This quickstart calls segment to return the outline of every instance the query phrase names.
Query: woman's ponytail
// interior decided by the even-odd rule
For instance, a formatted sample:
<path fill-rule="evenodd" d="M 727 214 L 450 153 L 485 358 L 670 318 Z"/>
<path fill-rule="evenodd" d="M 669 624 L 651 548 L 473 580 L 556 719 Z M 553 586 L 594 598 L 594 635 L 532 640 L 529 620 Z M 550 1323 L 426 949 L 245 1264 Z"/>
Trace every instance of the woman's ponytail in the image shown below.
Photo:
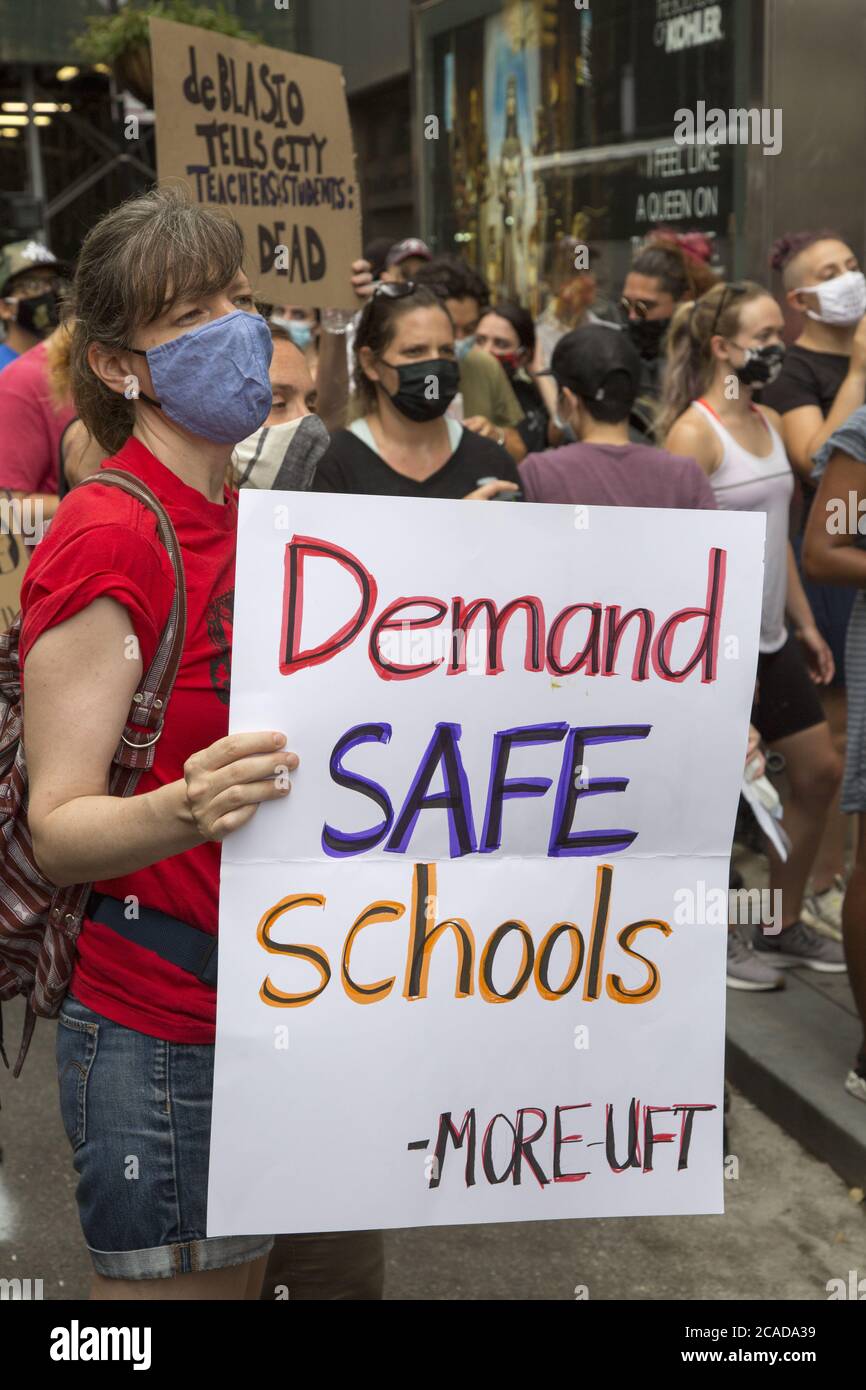
<path fill-rule="evenodd" d="M 653 431 L 657 441 L 662 444 L 676 421 L 692 403 L 708 390 L 715 371 L 715 360 L 712 350 L 712 339 L 717 335 L 727 338 L 735 337 L 739 329 L 741 309 L 748 303 L 768 295 L 768 291 L 753 282 L 745 281 L 734 284 L 719 283 L 695 301 L 678 306 L 668 331 L 666 357 L 661 393 L 656 412 Z"/>
<path fill-rule="evenodd" d="M 702 391 L 703 357 L 700 345 L 692 335 L 691 328 L 696 308 L 696 301 L 686 301 L 676 307 L 667 335 L 666 357 L 663 370 L 662 387 L 653 425 L 653 432 L 657 442 L 662 444 L 674 422 Z"/>

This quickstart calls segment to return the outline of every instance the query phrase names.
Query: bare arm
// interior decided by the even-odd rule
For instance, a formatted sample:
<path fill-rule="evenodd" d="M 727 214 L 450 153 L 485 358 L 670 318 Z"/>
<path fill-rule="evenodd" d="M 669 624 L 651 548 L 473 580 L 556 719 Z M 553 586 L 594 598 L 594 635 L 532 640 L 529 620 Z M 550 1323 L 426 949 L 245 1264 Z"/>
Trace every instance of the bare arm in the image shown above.
<path fill-rule="evenodd" d="M 862 511 L 866 511 L 866 468 L 862 462 L 838 450 L 833 453 L 821 478 L 806 527 L 803 552 L 803 566 L 809 578 L 825 583 L 866 586 L 866 552 L 855 545 Z M 858 508 L 856 516 L 850 516 L 850 493 L 855 495 Z"/>
<path fill-rule="evenodd" d="M 60 887 L 123 876 L 209 840 L 218 840 L 249 820 L 259 802 L 284 795 L 287 787 L 273 781 L 277 768 L 297 766 L 295 755 L 272 750 L 286 738 L 273 733 L 236 735 L 219 741 L 187 762 L 184 778 L 150 792 L 123 799 L 107 795 L 109 770 L 142 669 L 140 658 L 128 658 L 130 621 L 126 610 L 112 599 L 101 597 L 73 617 L 42 634 L 26 657 L 25 744 L 30 783 L 29 821 L 37 863 L 48 878 Z M 77 718 L 73 729 L 69 716 L 72 710 Z"/>
<path fill-rule="evenodd" d="M 811 474 L 813 456 L 834 431 L 845 422 L 854 411 L 862 406 L 866 397 L 866 317 L 859 325 L 853 340 L 849 370 L 838 391 L 826 420 L 817 405 L 805 405 L 790 411 L 783 417 L 781 426 L 787 451 L 792 464 L 799 476 L 808 480 Z"/>
<path fill-rule="evenodd" d="M 554 419 L 558 417 L 558 404 L 556 383 L 552 376 L 540 372 L 537 374 L 533 372 L 533 378 L 553 423 Z"/>
<path fill-rule="evenodd" d="M 349 377 L 345 335 L 322 330 L 319 340 L 319 358 L 317 376 L 317 410 L 327 430 L 332 433 L 344 426 L 349 393 Z"/>
<path fill-rule="evenodd" d="M 664 446 L 671 453 L 694 458 L 708 477 L 717 471 L 721 463 L 722 451 L 720 442 L 714 431 L 693 415 L 685 413 L 673 425 L 667 436 Z"/>
<path fill-rule="evenodd" d="M 494 426 L 485 416 L 476 416 L 463 421 L 464 427 L 504 447 L 515 462 L 521 462 L 527 454 L 527 450 L 522 438 L 517 429 L 510 427 L 504 427 Z"/>
<path fill-rule="evenodd" d="M 830 684 L 835 674 L 835 662 L 830 647 L 818 629 L 808 600 L 802 586 L 791 542 L 787 546 L 787 581 L 786 608 L 794 629 L 795 635 L 801 643 L 811 677 L 816 684 Z"/>
<path fill-rule="evenodd" d="M 318 397 L 318 412 L 330 434 L 342 427 L 345 423 L 350 391 L 348 360 L 345 335 L 322 332 L 319 339 L 319 360 L 316 382 Z M 352 263 L 351 285 L 359 304 L 363 306 L 374 291 L 375 287 L 370 263 L 362 259 Z"/>

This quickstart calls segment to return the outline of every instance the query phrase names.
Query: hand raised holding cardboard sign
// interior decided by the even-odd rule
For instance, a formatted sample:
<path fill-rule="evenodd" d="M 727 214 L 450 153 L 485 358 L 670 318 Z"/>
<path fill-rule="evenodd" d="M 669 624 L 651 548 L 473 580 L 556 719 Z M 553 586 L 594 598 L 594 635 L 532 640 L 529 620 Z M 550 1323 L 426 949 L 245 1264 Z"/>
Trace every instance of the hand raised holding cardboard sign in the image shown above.
<path fill-rule="evenodd" d="M 361 213 L 350 125 L 341 70 L 336 65 L 154 18 L 151 26 L 159 181 L 184 181 L 197 204 L 224 207 L 245 231 L 251 278 L 260 298 L 307 307 L 348 307 L 352 302 L 351 270 L 360 253 Z"/>

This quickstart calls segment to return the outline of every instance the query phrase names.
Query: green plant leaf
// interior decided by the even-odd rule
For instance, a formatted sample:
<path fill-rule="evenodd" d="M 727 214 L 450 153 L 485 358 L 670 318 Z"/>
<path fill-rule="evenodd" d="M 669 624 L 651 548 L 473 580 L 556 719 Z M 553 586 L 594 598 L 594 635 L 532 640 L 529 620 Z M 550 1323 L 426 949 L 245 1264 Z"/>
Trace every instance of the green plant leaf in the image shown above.
<path fill-rule="evenodd" d="M 261 42 L 261 36 L 244 29 L 238 17 L 227 12 L 221 3 L 215 9 L 187 0 L 154 0 L 150 3 L 134 5 L 131 1 L 119 14 L 108 16 L 92 16 L 88 18 L 86 31 L 75 39 L 75 49 L 87 62 L 112 64 L 124 53 L 149 43 L 149 21 L 151 17 L 167 19 L 254 43 Z"/>

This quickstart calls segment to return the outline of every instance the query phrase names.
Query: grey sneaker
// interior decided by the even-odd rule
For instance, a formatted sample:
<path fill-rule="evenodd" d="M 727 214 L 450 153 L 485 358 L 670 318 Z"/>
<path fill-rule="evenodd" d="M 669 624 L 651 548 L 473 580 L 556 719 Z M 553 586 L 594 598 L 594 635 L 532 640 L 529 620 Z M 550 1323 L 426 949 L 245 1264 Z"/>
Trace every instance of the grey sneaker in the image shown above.
<path fill-rule="evenodd" d="M 805 899 L 801 911 L 801 919 L 821 934 L 837 941 L 842 941 L 842 908 L 844 900 L 845 885 L 843 880 L 837 876 L 833 884 L 821 893 L 814 893 Z"/>
<path fill-rule="evenodd" d="M 802 965 L 819 972 L 830 973 L 844 973 L 847 968 L 841 943 L 820 935 L 814 928 L 799 920 L 776 936 L 765 935 L 758 927 L 753 929 L 753 945 L 755 952 L 782 968 Z"/>
<path fill-rule="evenodd" d="M 866 1102 L 866 1049 L 859 1053 L 854 1066 L 848 1073 L 845 1084 L 846 1091 L 858 1100 Z"/>
<path fill-rule="evenodd" d="M 848 1074 L 845 1083 L 845 1088 L 847 1092 L 860 1101 L 866 1102 L 866 1077 L 860 1075 L 857 1070 L 851 1069 Z"/>
<path fill-rule="evenodd" d="M 785 987 L 785 976 L 770 963 L 762 960 L 742 939 L 736 931 L 728 931 L 727 958 L 727 984 L 729 988 L 751 991 L 770 991 Z"/>

